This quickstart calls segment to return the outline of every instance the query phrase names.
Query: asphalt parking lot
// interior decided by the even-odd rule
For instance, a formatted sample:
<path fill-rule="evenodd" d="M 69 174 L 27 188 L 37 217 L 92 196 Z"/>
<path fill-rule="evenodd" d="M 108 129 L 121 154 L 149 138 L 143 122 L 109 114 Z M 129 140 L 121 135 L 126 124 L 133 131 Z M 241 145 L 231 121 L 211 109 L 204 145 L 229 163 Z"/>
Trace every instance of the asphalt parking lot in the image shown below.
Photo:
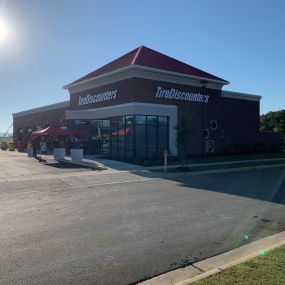
<path fill-rule="evenodd" d="M 142 171 L 133 172 L 93 172 L 88 169 L 60 168 L 44 165 L 22 156 L 4 154 L 0 152 L 1 172 L 5 162 L 5 174 L 0 175 L 0 237 L 1 243 L 0 284 L 132 284 L 162 273 L 220 253 L 268 235 L 285 230 L 285 167 L 280 167 L 214 174 L 163 178 L 154 173 L 150 174 Z M 9 174 L 14 171 L 12 180 Z"/>
<path fill-rule="evenodd" d="M 27 179 L 32 178 L 38 177 L 49 174 L 72 173 L 70 172 L 86 171 L 87 169 L 82 168 L 70 165 L 62 165 L 64 164 L 53 160 L 49 160 L 45 162 L 41 162 L 33 158 L 28 158 L 26 154 L 22 153 L 5 151 L 0 151 L 0 178 L 9 180 L 15 177 L 19 180 L 27 178 Z"/>

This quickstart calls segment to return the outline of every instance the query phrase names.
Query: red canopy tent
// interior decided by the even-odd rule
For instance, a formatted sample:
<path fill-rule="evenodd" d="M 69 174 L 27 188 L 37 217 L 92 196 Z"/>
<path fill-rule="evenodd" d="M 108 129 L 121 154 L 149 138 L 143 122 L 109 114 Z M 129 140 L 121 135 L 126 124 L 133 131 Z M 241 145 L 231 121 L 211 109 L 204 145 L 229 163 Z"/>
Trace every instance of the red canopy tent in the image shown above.
<path fill-rule="evenodd" d="M 49 135 L 54 136 L 60 136 L 77 135 L 87 135 L 88 133 L 89 132 L 78 130 L 65 130 L 61 128 L 53 126 L 50 126 L 46 128 L 41 130 L 32 132 L 32 136 L 45 136 Z"/>
<path fill-rule="evenodd" d="M 113 135 L 118 135 L 119 136 L 124 135 L 129 133 L 129 127 L 125 128 L 127 129 L 121 129 L 117 131 L 113 131 L 112 134 Z"/>
<path fill-rule="evenodd" d="M 67 131 L 69 135 L 76 135 L 74 136 L 79 135 L 89 135 L 91 134 L 87 131 L 81 130 L 69 130 Z"/>

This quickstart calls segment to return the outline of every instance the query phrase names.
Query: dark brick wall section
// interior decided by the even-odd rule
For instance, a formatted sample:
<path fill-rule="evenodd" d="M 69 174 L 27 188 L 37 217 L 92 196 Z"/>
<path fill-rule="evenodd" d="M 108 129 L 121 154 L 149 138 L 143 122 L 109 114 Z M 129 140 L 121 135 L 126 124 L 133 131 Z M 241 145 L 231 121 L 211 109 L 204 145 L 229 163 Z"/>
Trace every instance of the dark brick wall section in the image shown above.
<path fill-rule="evenodd" d="M 14 142 L 17 142 L 18 139 L 23 140 L 24 138 L 24 142 L 26 142 L 28 138 L 28 129 L 30 128 L 34 131 L 36 128 L 36 126 L 41 126 L 39 127 L 44 128 L 50 125 L 57 125 L 65 121 L 65 110 L 67 110 L 67 108 L 60 108 L 58 109 L 52 110 L 39 112 L 31 114 L 21 116 L 13 118 L 14 138 Z M 23 128 L 23 132 L 22 134 L 18 131 Z"/>
<path fill-rule="evenodd" d="M 259 136 L 259 129 L 260 125 L 259 120 L 259 101 L 254 101 L 244 100 L 229 98 L 222 97 L 221 112 L 221 122 L 224 135 L 223 140 L 224 149 L 221 151 L 228 153 L 244 152 L 253 151 L 255 146 L 258 142 Z"/>
<path fill-rule="evenodd" d="M 140 102 L 162 104 L 177 105 L 178 109 L 178 122 L 183 113 L 187 117 L 189 129 L 189 136 L 187 148 L 188 150 L 188 155 L 200 155 L 203 151 L 203 103 L 190 101 L 182 101 L 165 99 L 155 98 L 156 91 L 156 87 L 161 87 L 165 89 L 170 89 L 172 88 L 187 92 L 199 93 L 203 94 L 203 90 L 201 87 L 197 87 L 166 82 L 157 81 L 137 78 L 135 86 L 135 101 Z M 204 93 L 210 96 L 208 103 L 205 104 L 205 128 L 210 129 L 211 120 L 216 120 L 219 122 L 221 99 L 221 90 L 207 88 Z M 216 151 L 220 149 L 219 137 L 217 136 L 218 130 L 214 131 L 210 131 L 209 139 L 214 139 L 216 143 Z"/>
<path fill-rule="evenodd" d="M 95 88 L 86 90 L 84 91 L 75 93 L 70 95 L 70 105 L 72 110 L 89 109 L 98 108 L 133 102 L 133 96 L 135 92 L 134 87 L 135 79 L 131 78 L 114 83 Z M 101 94 L 107 91 L 113 91 L 118 90 L 116 99 L 84 105 L 78 106 L 79 97 L 81 96 Z"/>

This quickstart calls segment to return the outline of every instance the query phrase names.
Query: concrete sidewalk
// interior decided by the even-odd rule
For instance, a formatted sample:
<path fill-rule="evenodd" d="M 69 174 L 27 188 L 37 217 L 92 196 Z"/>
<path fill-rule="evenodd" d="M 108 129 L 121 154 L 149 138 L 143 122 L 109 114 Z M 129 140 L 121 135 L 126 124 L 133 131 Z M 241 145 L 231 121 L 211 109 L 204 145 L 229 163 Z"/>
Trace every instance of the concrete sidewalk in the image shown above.
<path fill-rule="evenodd" d="M 110 159 L 102 158 L 95 156 L 91 156 L 85 155 L 82 164 L 86 163 L 86 165 L 90 165 L 94 164 L 99 167 L 106 168 L 107 170 L 130 171 L 146 170 L 150 170 L 163 169 L 163 165 L 157 166 L 150 166 L 146 167 L 135 164 L 118 161 Z M 186 164 L 186 166 L 191 167 L 224 166 L 235 165 L 243 163 L 255 163 L 262 162 L 266 163 L 271 162 L 285 162 L 285 157 L 283 158 L 262 159 L 248 160 L 229 161 L 221 162 L 194 163 Z M 168 165 L 168 169 L 172 169 L 174 168 L 181 167 L 181 164 L 177 164 L 173 165 Z M 72 162 L 70 157 L 66 157 L 66 160 Z"/>
<path fill-rule="evenodd" d="M 95 155 L 84 155 L 82 166 L 85 162 L 87 167 L 92 167 L 92 163 L 97 167 L 104 168 L 109 171 L 115 171 L 113 170 L 122 171 L 150 170 L 162 169 L 164 165 L 154 166 L 150 166 L 146 167 L 139 165 L 126 162 L 119 161 L 106 158 L 102 158 L 101 156 Z M 262 159 L 244 160 L 240 160 L 217 162 L 190 163 L 184 164 L 189 167 L 195 167 L 220 166 L 225 165 L 225 166 L 238 164 L 245 163 L 271 162 L 282 161 L 285 163 L 285 158 L 274 158 Z M 6 151 L 2 153 L 10 153 L 8 154 L 13 155 L 27 156 L 27 153 L 11 152 Z M 181 167 L 181 164 L 168 164 L 168 168 L 171 169 Z M 44 159 L 53 160 L 53 155 L 38 155 Z M 72 163 L 71 158 L 72 157 L 66 156 L 65 161 Z"/>
<path fill-rule="evenodd" d="M 100 167 L 105 167 L 109 169 L 124 170 L 134 171 L 137 170 L 149 170 L 162 169 L 164 165 L 154 166 L 150 166 L 146 167 L 135 164 L 118 161 L 110 159 L 102 158 L 100 156 L 92 155 L 87 155 L 85 156 L 84 157 L 83 162 L 92 163 L 94 163 Z M 233 165 L 243 163 L 267 162 L 284 161 L 285 164 L 285 157 L 281 158 L 258 159 L 250 160 L 237 160 L 233 161 L 215 162 L 192 163 L 190 163 L 184 164 L 189 167 L 214 166 L 225 165 L 225 166 L 229 165 Z M 181 167 L 181 164 L 169 164 L 168 167 L 170 169 L 174 168 Z M 67 160 L 71 160 L 70 157 L 67 157 Z"/>
<path fill-rule="evenodd" d="M 221 272 L 227 268 L 234 266 L 256 256 L 260 255 L 260 250 L 267 252 L 281 246 L 285 244 L 285 231 L 272 235 L 237 248 L 216 256 L 194 263 L 192 265 L 169 272 L 145 281 L 137 284 L 144 285 L 187 285 L 199 280 L 210 276 L 217 273 Z"/>
<path fill-rule="evenodd" d="M 20 157 L 16 160 L 12 160 L 16 163 L 9 166 L 9 171 L 4 171 L 3 167 L 0 166 L 0 171 L 2 168 L 2 173 L 0 173 L 0 182 L 23 182 L 29 180 L 37 181 L 42 180 L 42 182 L 47 179 L 64 179 L 74 177 L 74 180 L 79 179 L 76 177 L 85 177 L 91 183 L 98 180 L 98 176 L 107 176 L 111 177 L 113 173 L 115 177 L 120 176 L 120 172 L 124 176 L 128 176 L 132 174 L 138 177 L 157 179 L 165 178 L 169 179 L 190 176 L 197 176 L 207 174 L 229 173 L 254 169 L 280 168 L 285 166 L 285 159 L 283 164 L 266 165 L 229 168 L 225 168 L 209 170 L 205 170 L 189 172 L 150 172 L 150 168 L 146 168 L 137 165 L 106 159 L 91 157 L 86 158 L 80 163 L 74 163 L 76 166 L 81 165 L 85 170 L 79 168 L 78 171 L 76 168 L 71 171 L 62 170 L 62 171 L 46 169 L 48 164 L 43 163 L 39 163 L 33 158 L 28 158 L 26 153 L 0 151 L 0 153 L 6 154 L 4 157 L 0 156 L 2 163 L 9 161 L 9 156 Z M 50 163 L 55 162 L 52 155 L 41 155 L 42 159 L 46 159 Z M 65 163 L 66 162 L 73 164 L 70 157 L 66 157 Z M 97 167 L 104 167 L 104 170 L 94 171 L 93 166 L 95 170 Z"/>
<path fill-rule="evenodd" d="M 194 174 L 204 173 L 216 173 L 232 171 L 244 170 L 259 167 L 270 167 L 283 166 L 285 165 L 285 158 L 277 158 L 275 159 L 263 159 L 255 160 L 233 161 L 227 162 L 205 163 L 200 163 L 186 164 L 186 166 L 190 167 L 196 167 L 219 166 L 224 166 L 224 168 L 209 170 L 204 170 L 189 172 L 184 172 L 189 175 Z M 93 164 L 95 168 L 97 167 L 105 172 L 127 171 L 134 172 L 145 171 L 149 171 L 159 169 L 163 169 L 163 166 L 154 166 L 146 167 L 138 165 L 114 160 L 110 159 L 101 158 L 94 156 L 84 156 L 84 159 L 80 163 L 72 161 L 70 157 L 66 157 L 65 161 L 76 165 L 80 165 L 92 168 Z M 272 164 L 273 165 L 268 164 L 256 166 L 243 166 L 232 168 L 227 168 L 227 166 L 237 165 L 243 163 L 249 163 L 262 162 L 266 163 L 279 161 L 284 163 Z M 168 169 L 173 169 L 182 166 L 181 165 L 168 165 Z M 173 175 L 173 173 L 165 173 L 165 175 Z M 51 159 L 53 156 L 47 156 Z M 42 158 L 47 157 L 46 155 Z M 160 173 L 164 173 L 163 171 Z"/>
<path fill-rule="evenodd" d="M 82 164 L 86 163 L 86 166 L 91 168 L 93 163 L 95 167 L 105 168 L 110 171 L 115 171 L 113 170 L 121 171 L 136 170 L 140 170 L 144 168 L 144 167 L 135 164 L 108 159 L 103 158 L 99 156 L 93 155 L 84 155 L 83 159 Z M 0 154 L 2 153 L 7 155 L 11 155 L 23 157 L 27 157 L 27 153 L 14 151 L 13 152 L 7 151 L 1 151 L 0 149 Z M 54 159 L 53 155 L 49 155 L 39 154 L 38 156 L 43 159 L 50 160 L 54 160 Z M 66 156 L 65 159 L 68 162 L 72 162 L 70 156 Z M 33 158 L 28 158 L 31 159 Z"/>

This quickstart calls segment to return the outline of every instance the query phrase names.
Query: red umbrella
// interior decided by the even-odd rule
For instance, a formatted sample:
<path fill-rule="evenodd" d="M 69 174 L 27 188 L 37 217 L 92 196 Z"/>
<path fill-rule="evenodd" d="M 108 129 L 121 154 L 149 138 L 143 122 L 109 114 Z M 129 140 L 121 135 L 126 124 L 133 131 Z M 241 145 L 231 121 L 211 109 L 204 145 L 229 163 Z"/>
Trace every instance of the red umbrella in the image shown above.
<path fill-rule="evenodd" d="M 78 130 L 65 130 L 61 128 L 53 126 L 50 126 L 46 128 L 45 129 L 33 132 L 32 131 L 32 136 L 45 136 L 49 135 L 54 136 L 60 136 L 77 135 L 87 135 L 88 133 L 89 132 Z"/>

